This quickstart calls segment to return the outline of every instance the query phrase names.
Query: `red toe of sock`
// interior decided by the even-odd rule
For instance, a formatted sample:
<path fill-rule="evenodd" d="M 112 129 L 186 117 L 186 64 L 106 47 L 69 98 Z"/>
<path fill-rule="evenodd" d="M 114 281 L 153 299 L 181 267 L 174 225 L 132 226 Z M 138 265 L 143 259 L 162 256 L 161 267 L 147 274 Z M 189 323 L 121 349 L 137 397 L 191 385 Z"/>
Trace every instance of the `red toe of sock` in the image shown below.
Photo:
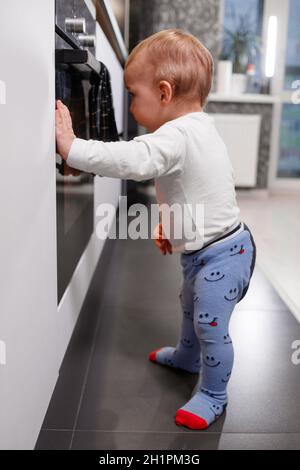
<path fill-rule="evenodd" d="M 202 418 L 194 414 L 184 410 L 181 409 L 176 412 L 175 423 L 180 426 L 185 426 L 191 429 L 205 429 L 208 427 L 208 423 Z"/>
<path fill-rule="evenodd" d="M 150 361 L 155 362 L 156 362 L 156 358 L 157 352 L 162 348 L 160 348 L 156 350 L 151 352 L 148 357 Z"/>

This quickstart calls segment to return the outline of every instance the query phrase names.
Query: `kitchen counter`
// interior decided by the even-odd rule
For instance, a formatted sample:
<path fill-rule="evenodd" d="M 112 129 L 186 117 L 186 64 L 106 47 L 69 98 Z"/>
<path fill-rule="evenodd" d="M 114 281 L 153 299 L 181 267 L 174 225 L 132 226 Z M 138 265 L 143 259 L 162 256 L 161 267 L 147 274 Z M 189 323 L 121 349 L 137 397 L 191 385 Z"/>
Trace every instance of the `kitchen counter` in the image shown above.
<path fill-rule="evenodd" d="M 257 174 L 256 183 L 254 187 L 257 189 L 266 189 L 268 184 L 268 171 L 270 159 L 270 155 L 271 135 L 274 107 L 279 101 L 280 97 L 263 94 L 251 94 L 227 95 L 216 93 L 210 93 L 205 109 L 210 114 L 220 114 L 261 115 L 261 122 L 258 153 Z M 247 132 L 243 132 L 246 146 L 251 143 Z"/>

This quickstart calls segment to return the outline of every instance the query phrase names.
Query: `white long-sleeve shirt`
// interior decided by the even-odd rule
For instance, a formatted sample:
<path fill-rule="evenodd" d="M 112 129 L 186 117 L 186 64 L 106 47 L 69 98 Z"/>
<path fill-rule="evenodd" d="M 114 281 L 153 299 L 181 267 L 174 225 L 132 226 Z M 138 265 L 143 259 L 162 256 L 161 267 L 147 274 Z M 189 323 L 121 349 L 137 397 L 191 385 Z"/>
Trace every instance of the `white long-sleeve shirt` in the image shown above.
<path fill-rule="evenodd" d="M 163 225 L 166 237 L 170 240 L 174 251 L 193 251 L 229 232 L 239 224 L 239 209 L 236 202 L 234 183 L 234 172 L 224 143 L 216 130 L 213 117 L 202 111 L 189 113 L 164 124 L 154 132 L 136 137 L 132 141 L 104 142 L 92 140 L 74 139 L 67 160 L 68 165 L 74 168 L 104 176 L 140 181 L 154 178 L 155 182 L 157 203 L 162 207 L 172 208 L 174 204 L 182 208 L 182 217 L 177 217 L 176 228 L 171 222 L 169 229 Z M 183 233 L 179 237 L 178 226 L 182 223 Z M 196 218 L 202 213 L 203 217 Z"/>

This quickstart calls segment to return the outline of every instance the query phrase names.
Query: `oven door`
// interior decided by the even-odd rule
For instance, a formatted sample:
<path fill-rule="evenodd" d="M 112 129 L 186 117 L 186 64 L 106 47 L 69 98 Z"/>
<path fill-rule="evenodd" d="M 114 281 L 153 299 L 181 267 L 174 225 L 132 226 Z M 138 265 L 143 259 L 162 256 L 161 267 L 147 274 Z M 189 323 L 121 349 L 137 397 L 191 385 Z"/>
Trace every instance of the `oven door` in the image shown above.
<path fill-rule="evenodd" d="M 94 208 L 94 183 L 92 175 L 82 172 L 72 172 L 57 153 L 56 157 L 57 161 L 56 183 L 57 193 L 57 252 L 58 286 L 58 303 L 59 303 L 68 284 L 93 232 Z M 71 65 L 56 63 L 56 99 L 60 99 L 70 110 L 75 135 L 80 138 L 89 139 L 89 115 L 88 96 L 90 85 L 86 72 L 82 72 Z"/>

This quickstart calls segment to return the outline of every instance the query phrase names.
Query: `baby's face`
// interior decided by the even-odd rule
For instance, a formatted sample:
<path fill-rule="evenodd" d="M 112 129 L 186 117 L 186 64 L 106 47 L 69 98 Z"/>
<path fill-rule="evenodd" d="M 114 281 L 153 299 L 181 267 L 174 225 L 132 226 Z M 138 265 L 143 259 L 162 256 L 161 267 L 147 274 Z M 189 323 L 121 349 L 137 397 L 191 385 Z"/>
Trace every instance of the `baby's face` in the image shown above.
<path fill-rule="evenodd" d="M 155 88 L 151 81 L 151 77 L 147 77 L 147 71 L 145 68 L 145 64 L 139 54 L 128 67 L 125 72 L 124 80 L 126 88 L 128 89 L 131 99 L 130 111 L 137 123 L 146 128 L 148 131 L 153 132 L 162 124 L 162 111 L 159 87 Z"/>

